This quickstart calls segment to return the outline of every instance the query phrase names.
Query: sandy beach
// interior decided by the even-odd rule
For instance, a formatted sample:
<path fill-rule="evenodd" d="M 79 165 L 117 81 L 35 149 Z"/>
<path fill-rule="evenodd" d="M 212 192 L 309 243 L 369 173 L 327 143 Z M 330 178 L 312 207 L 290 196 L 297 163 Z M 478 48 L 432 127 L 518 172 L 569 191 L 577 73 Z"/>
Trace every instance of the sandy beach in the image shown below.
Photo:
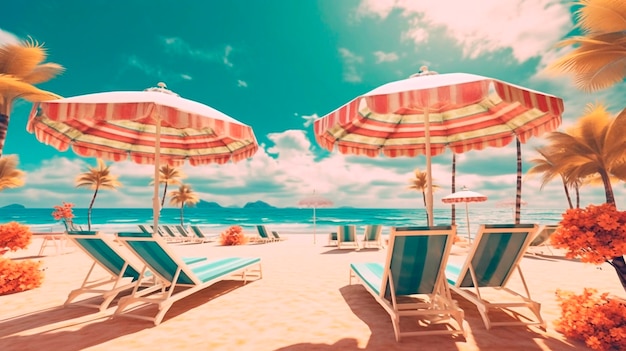
<path fill-rule="evenodd" d="M 46 247 L 42 256 L 38 256 L 42 239 L 36 238 L 27 250 L 7 253 L 10 258 L 42 260 L 45 273 L 43 285 L 37 289 L 0 297 L 0 350 L 146 350 L 159 349 L 182 350 L 499 350 L 586 350 L 585 344 L 566 339 L 554 330 L 553 322 L 560 314 L 555 297 L 556 288 L 581 292 L 583 287 L 592 287 L 620 296 L 625 295 L 612 268 L 607 265 L 597 266 L 564 259 L 561 252 L 526 255 L 521 264 L 533 298 L 542 303 L 542 315 L 549 325 L 546 332 L 534 327 L 499 327 L 486 330 L 475 306 L 457 295 L 452 294 L 464 311 L 467 337 L 439 336 L 408 337 L 396 343 L 389 315 L 360 284 L 349 285 L 349 262 L 384 261 L 386 250 L 368 249 L 359 251 L 341 250 L 326 245 L 326 239 L 318 234 L 315 245 L 310 235 L 285 235 L 289 240 L 274 243 L 227 247 L 219 246 L 215 243 L 197 244 L 171 244 L 172 249 L 184 256 L 232 257 L 261 257 L 264 278 L 244 284 L 238 279 L 221 281 L 174 304 L 160 325 L 155 327 L 151 322 L 121 317 L 111 318 L 117 303 L 102 313 L 86 307 L 62 307 L 69 291 L 80 286 L 91 264 L 90 258 L 80 250 L 70 245 L 63 254 L 57 254 L 53 247 Z M 449 262 L 460 262 L 464 260 L 463 250 L 455 248 Z M 519 280 L 515 276 L 511 286 L 518 286 Z"/>

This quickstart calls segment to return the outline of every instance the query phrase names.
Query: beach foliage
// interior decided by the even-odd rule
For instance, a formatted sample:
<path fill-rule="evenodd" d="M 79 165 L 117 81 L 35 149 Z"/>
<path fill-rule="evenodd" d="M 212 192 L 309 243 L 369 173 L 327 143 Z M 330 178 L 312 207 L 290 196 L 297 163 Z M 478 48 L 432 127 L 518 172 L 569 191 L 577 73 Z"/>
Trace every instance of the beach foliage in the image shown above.
<path fill-rule="evenodd" d="M 42 283 L 44 275 L 41 269 L 41 261 L 24 260 L 16 261 L 6 258 L 0 257 L 0 295 L 15 293 L 32 289 L 39 287 Z"/>
<path fill-rule="evenodd" d="M 175 205 L 180 207 L 180 217 L 181 225 L 184 226 L 184 206 L 193 206 L 198 203 L 200 199 L 196 193 L 192 189 L 190 185 L 186 184 L 182 184 L 177 191 L 173 191 L 170 195 L 170 204 Z"/>
<path fill-rule="evenodd" d="M 67 230 L 72 230 L 76 229 L 73 223 L 74 214 L 73 209 L 74 204 L 65 202 L 63 202 L 62 205 L 55 205 L 52 214 L 53 218 L 58 221 L 63 221 L 64 224 Z"/>
<path fill-rule="evenodd" d="M 118 176 L 110 174 L 110 166 L 107 166 L 102 159 L 97 159 L 97 167 L 89 167 L 87 172 L 82 173 L 77 176 L 75 182 L 77 187 L 87 187 L 93 190 L 95 190 L 88 208 L 88 214 L 87 218 L 88 222 L 88 230 L 91 230 L 91 219 L 92 209 L 99 189 L 114 190 L 122 184 L 117 180 Z"/>
<path fill-rule="evenodd" d="M 555 148 L 538 148 L 536 149 L 540 156 L 532 159 L 530 161 L 533 165 L 527 172 L 528 175 L 542 174 L 540 190 L 548 183 L 558 176 L 562 181 L 565 195 L 570 209 L 574 207 L 570 193 L 570 189 L 574 189 L 576 196 L 576 208 L 580 207 L 580 202 L 579 189 L 581 184 L 579 179 L 568 179 L 565 174 L 559 172 L 559 158 L 549 153 Z"/>
<path fill-rule="evenodd" d="M 585 342 L 588 347 L 600 351 L 611 351 L 626 350 L 626 305 L 620 300 L 608 297 L 608 293 L 598 294 L 597 290 L 592 288 L 585 288 L 582 294 L 578 295 L 572 292 L 557 290 L 557 298 L 561 311 L 561 317 L 554 322 L 555 329 L 567 337 Z"/>
<path fill-rule="evenodd" d="M 234 245 L 243 245 L 247 243 L 249 239 L 245 235 L 241 226 L 231 226 L 220 234 L 220 238 L 219 241 L 221 245 L 229 246 Z"/>
<path fill-rule="evenodd" d="M 7 249 L 11 251 L 16 251 L 19 249 L 26 249 L 32 240 L 32 233 L 28 226 L 22 225 L 16 222 L 11 222 L 0 225 L 0 251 Z"/>
<path fill-rule="evenodd" d="M 186 178 L 186 174 L 179 168 L 171 166 L 167 164 L 159 167 L 159 183 L 165 184 L 164 185 L 163 193 L 161 201 L 161 207 L 163 207 L 167 193 L 168 185 L 178 185 L 182 184 L 180 179 Z M 150 184 L 154 184 L 154 180 L 152 180 Z"/>
<path fill-rule="evenodd" d="M 20 98 L 31 102 L 35 102 L 61 98 L 53 93 L 36 88 L 34 85 L 48 81 L 64 71 L 63 67 L 55 63 L 43 63 L 47 56 L 45 48 L 36 41 L 31 39 L 16 43 L 6 43 L 0 44 L 0 157 L 5 141 L 9 123 L 10 115 L 14 101 Z"/>
<path fill-rule="evenodd" d="M 408 181 L 410 182 L 409 189 L 420 191 L 423 199 L 424 207 L 427 208 L 426 195 L 426 191 L 428 188 L 427 172 L 423 172 L 418 169 L 414 169 L 414 178 L 412 178 Z M 433 192 L 441 187 L 438 185 L 434 184 L 434 180 L 430 180 L 433 181 L 432 190 Z M 429 223 L 428 215 L 428 211 L 426 211 L 427 223 Z"/>
<path fill-rule="evenodd" d="M 573 74 L 575 83 L 577 87 L 586 91 L 595 91 L 608 88 L 620 83 L 626 78 L 626 38 L 624 34 L 626 30 L 626 2 L 619 0 L 581 0 L 574 3 L 580 6 L 575 13 L 578 25 L 584 35 L 569 37 L 559 43 L 559 47 L 575 47 L 563 56 L 552 63 L 548 68 L 552 71 L 566 72 Z"/>
<path fill-rule="evenodd" d="M 15 155 L 8 155 L 6 156 L 0 157 L 0 191 L 9 188 L 15 188 L 20 187 L 24 185 L 24 179 L 25 173 L 17 168 L 18 161 L 18 157 Z"/>

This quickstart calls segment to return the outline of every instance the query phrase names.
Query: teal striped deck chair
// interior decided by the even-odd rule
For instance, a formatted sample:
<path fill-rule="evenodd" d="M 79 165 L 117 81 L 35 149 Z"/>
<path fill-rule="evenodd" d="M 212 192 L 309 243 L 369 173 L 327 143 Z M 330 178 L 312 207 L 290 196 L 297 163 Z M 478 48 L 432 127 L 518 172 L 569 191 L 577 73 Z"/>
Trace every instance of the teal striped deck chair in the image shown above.
<path fill-rule="evenodd" d="M 362 241 L 362 248 L 384 248 L 382 237 L 382 225 L 366 225 Z"/>
<path fill-rule="evenodd" d="M 236 275 L 240 275 L 245 285 L 249 274 L 259 279 L 262 277 L 260 258 L 246 258 L 232 257 L 212 260 L 208 260 L 191 265 L 187 264 L 174 253 L 162 239 L 145 233 L 135 233 L 119 232 L 116 237 L 142 261 L 163 287 L 160 291 L 149 294 L 143 294 L 135 288 L 130 296 L 126 296 L 120 299 L 114 316 L 125 316 L 152 321 L 155 325 L 159 325 L 173 303 L 209 286 L 217 282 Z M 158 312 L 154 317 L 132 312 L 138 307 L 146 305 L 158 305 Z"/>
<path fill-rule="evenodd" d="M 66 236 L 79 248 L 93 260 L 92 264 L 81 286 L 77 289 L 71 291 L 63 306 L 69 306 L 79 295 L 88 294 L 102 297 L 103 301 L 98 304 L 90 302 L 90 300 L 81 301 L 71 304 L 75 306 L 97 307 L 100 311 L 105 311 L 119 293 L 137 287 L 142 270 L 134 265 L 116 248 L 117 244 L 112 242 L 104 235 L 95 231 L 69 231 Z M 153 280 L 145 279 L 142 288 L 160 289 Z M 96 266 L 101 267 L 109 276 L 102 278 L 94 278 L 99 273 L 93 271 Z M 194 263 L 206 258 L 187 258 L 185 262 Z M 144 289 L 143 293 L 150 292 Z"/>
<path fill-rule="evenodd" d="M 530 293 L 521 270 L 519 263 L 532 240 L 538 228 L 536 224 L 496 224 L 492 225 L 481 225 L 463 266 L 451 265 L 446 266 L 446 275 L 452 290 L 464 298 L 476 305 L 486 328 L 489 329 L 493 326 L 526 325 L 537 325 L 545 329 L 545 323 L 540 314 L 540 303 L 531 299 Z M 518 271 L 524 290 L 524 295 L 506 287 L 514 271 Z M 507 312 L 510 316 L 504 321 L 492 321 L 487 313 L 491 310 L 499 310 Z M 495 289 L 498 294 L 497 300 L 483 298 L 487 289 Z M 528 308 L 534 315 L 534 319 L 517 312 L 518 308 Z"/>
<path fill-rule="evenodd" d="M 358 252 L 359 248 L 356 232 L 356 225 L 338 225 L 337 240 L 337 249 L 356 249 Z"/>
<path fill-rule="evenodd" d="M 252 239 L 253 241 L 264 242 L 262 243 L 272 242 L 276 241 L 275 237 L 266 229 L 264 225 L 256 225 L 258 235 L 259 236 Z"/>
<path fill-rule="evenodd" d="M 191 230 L 191 234 L 192 233 L 202 242 L 209 242 L 217 240 L 218 237 L 219 239 L 219 235 L 210 235 L 212 236 L 207 235 L 202 231 L 200 227 L 195 225 L 188 226 Z"/>
<path fill-rule="evenodd" d="M 329 233 L 328 242 L 328 246 L 336 245 L 337 243 L 337 232 L 331 232 Z"/>
<path fill-rule="evenodd" d="M 444 273 L 456 230 L 456 226 L 435 226 L 431 227 L 405 227 L 391 228 L 385 263 L 351 263 L 350 268 L 350 285 L 354 278 L 361 282 L 365 288 L 390 315 L 396 339 L 400 341 L 402 337 L 438 334 L 465 334 L 463 323 L 464 313 L 452 299 Z M 403 325 L 412 324 L 415 328 L 411 330 L 400 330 L 401 318 L 416 318 L 426 323 L 407 323 Z"/>

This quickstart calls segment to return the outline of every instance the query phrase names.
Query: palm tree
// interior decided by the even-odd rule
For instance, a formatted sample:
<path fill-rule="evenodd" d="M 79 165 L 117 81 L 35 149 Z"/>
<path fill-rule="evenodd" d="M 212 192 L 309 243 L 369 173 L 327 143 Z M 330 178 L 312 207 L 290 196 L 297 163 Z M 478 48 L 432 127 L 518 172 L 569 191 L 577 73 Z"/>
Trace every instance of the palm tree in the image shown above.
<path fill-rule="evenodd" d="M 566 179 L 577 179 L 583 181 L 599 176 L 605 189 L 606 203 L 616 204 L 611 182 L 612 177 L 626 181 L 626 142 L 624 138 L 626 134 L 626 110 L 622 111 L 616 118 L 612 118 L 602 104 L 595 105 L 589 104 L 584 115 L 580 117 L 576 125 L 566 132 L 552 132 L 546 137 L 550 144 L 546 147 L 548 154 L 552 154 L 558 160 L 556 171 L 563 174 Z"/>
<path fill-rule="evenodd" d="M 538 147 L 537 152 L 542 156 L 529 160 L 535 165 L 526 172 L 530 175 L 537 174 L 542 174 L 542 180 L 540 189 L 543 189 L 543 187 L 557 176 L 560 176 L 568 203 L 570 209 L 574 208 L 569 191 L 569 186 L 575 185 L 578 189 L 578 182 L 574 181 L 573 183 L 571 179 L 566 179 L 564 174 L 557 171 L 559 166 L 555 164 L 559 159 L 553 155 L 547 154 L 547 150 Z"/>
<path fill-rule="evenodd" d="M 61 98 L 56 94 L 36 88 L 34 84 L 45 82 L 53 78 L 63 71 L 63 67 L 54 63 L 42 63 L 46 58 L 46 51 L 42 45 L 31 39 L 17 44 L 5 44 L 0 47 L 0 157 L 5 142 L 13 103 L 16 99 L 21 98 L 33 102 Z"/>
<path fill-rule="evenodd" d="M 424 207 L 427 209 L 426 214 L 427 223 L 430 223 L 427 206 L 426 199 L 426 190 L 428 187 L 427 176 L 427 172 L 422 172 L 418 169 L 415 169 L 414 174 L 415 174 L 415 178 L 410 179 L 410 184 L 409 189 L 413 189 L 422 192 Z M 440 187 L 438 185 L 432 184 L 432 190 L 433 192 Z"/>
<path fill-rule="evenodd" d="M 24 185 L 24 180 L 23 178 L 25 174 L 23 171 L 17 169 L 18 159 L 17 155 L 7 155 L 9 156 L 0 157 L 0 191 L 9 188 L 16 188 Z"/>
<path fill-rule="evenodd" d="M 91 216 L 93 204 L 100 189 L 105 189 L 114 190 L 122 184 L 117 180 L 117 176 L 110 174 L 109 166 L 106 165 L 101 159 L 97 159 L 98 167 L 89 167 L 88 171 L 80 174 L 76 178 L 76 187 L 88 187 L 94 191 L 88 210 L 88 230 L 91 230 Z"/>
<path fill-rule="evenodd" d="M 190 185 L 186 184 L 181 184 L 178 190 L 174 191 L 170 194 L 170 204 L 177 206 L 180 206 L 180 213 L 181 225 L 185 226 L 184 225 L 184 213 L 183 213 L 185 205 L 193 206 L 199 202 L 199 198 L 197 194 L 192 190 Z"/>
<path fill-rule="evenodd" d="M 162 197 L 161 202 L 161 207 L 163 207 L 167 192 L 168 185 L 181 185 L 181 179 L 186 178 L 186 176 L 182 170 L 176 167 L 172 167 L 168 165 L 162 165 L 159 170 L 159 183 L 164 183 L 164 188 Z M 150 183 L 152 186 L 154 183 L 154 179 Z"/>
<path fill-rule="evenodd" d="M 576 12 L 577 20 L 584 35 L 567 38 L 559 43 L 560 47 L 575 46 L 573 50 L 551 64 L 550 69 L 573 73 L 576 86 L 584 90 L 593 91 L 608 88 L 623 81 L 626 76 L 626 2 L 622 1 L 594 0 L 580 0 L 576 4 L 581 6 Z"/>

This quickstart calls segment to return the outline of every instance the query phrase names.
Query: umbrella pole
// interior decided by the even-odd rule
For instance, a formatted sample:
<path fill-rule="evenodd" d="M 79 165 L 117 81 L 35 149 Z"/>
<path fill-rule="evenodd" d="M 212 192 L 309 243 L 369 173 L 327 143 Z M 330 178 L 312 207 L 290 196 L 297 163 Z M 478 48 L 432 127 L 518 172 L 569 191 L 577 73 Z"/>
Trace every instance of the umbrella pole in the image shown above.
<path fill-rule="evenodd" d="M 429 114 L 428 107 L 425 106 L 423 116 L 424 114 L 425 136 L 426 169 L 427 175 L 427 195 L 426 204 L 428 217 L 428 221 L 427 225 L 432 227 L 433 223 L 433 199 L 432 176 L 431 154 L 430 131 L 430 127 Z"/>
<path fill-rule="evenodd" d="M 154 227 L 153 236 L 157 238 L 158 232 L 158 227 L 160 211 L 160 205 L 158 196 L 159 192 L 159 188 L 160 148 L 161 121 L 160 116 L 157 115 L 156 120 L 155 143 L 155 149 L 154 172 L 154 183 L 153 206 L 153 225 Z"/>
<path fill-rule="evenodd" d="M 468 204 L 466 201 L 465 205 L 466 209 L 465 208 L 466 216 L 467 227 L 468 235 L 468 240 L 471 245 L 471 235 L 470 226 L 469 217 L 468 208 Z"/>
<path fill-rule="evenodd" d="M 314 227 L 313 229 L 313 233 L 314 245 L 316 242 L 316 208 L 314 205 L 313 210 L 313 223 Z"/>

